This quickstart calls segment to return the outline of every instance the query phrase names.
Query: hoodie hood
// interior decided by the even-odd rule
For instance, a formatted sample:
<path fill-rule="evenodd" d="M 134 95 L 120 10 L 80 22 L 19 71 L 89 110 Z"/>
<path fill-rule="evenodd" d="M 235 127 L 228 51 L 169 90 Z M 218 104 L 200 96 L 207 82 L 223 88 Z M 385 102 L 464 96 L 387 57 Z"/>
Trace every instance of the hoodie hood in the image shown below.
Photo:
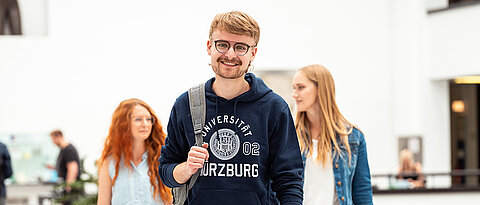
<path fill-rule="evenodd" d="M 250 89 L 246 92 L 232 99 L 228 100 L 215 94 L 212 87 L 214 80 L 215 82 L 215 77 L 214 77 L 207 81 L 205 85 L 205 89 L 206 97 L 210 99 L 211 100 L 223 102 L 235 102 L 246 103 L 253 102 L 261 98 L 272 91 L 271 89 L 266 86 L 262 79 L 258 78 L 252 73 L 247 73 L 245 76 L 245 80 L 249 83 L 250 87 Z"/>

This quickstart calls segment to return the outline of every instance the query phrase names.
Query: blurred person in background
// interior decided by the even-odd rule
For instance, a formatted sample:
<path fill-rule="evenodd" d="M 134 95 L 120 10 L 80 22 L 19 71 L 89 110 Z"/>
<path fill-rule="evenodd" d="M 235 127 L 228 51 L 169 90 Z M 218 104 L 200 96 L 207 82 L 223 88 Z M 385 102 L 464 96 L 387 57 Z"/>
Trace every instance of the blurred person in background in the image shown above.
<path fill-rule="evenodd" d="M 413 154 L 410 150 L 406 149 L 403 149 L 400 153 L 400 164 L 399 166 L 397 179 L 406 180 L 408 181 L 410 189 L 411 188 L 421 188 L 425 187 L 425 181 L 424 176 L 422 173 L 422 166 L 419 162 L 415 162 L 413 158 Z"/>
<path fill-rule="evenodd" d="M 4 182 L 4 180 L 12 176 L 13 172 L 12 171 L 10 155 L 8 150 L 5 144 L 1 143 L 0 144 L 0 205 L 5 205 L 6 203 L 6 188 Z"/>
<path fill-rule="evenodd" d="M 113 114 L 108 136 L 105 142 L 103 152 L 100 159 L 99 176 L 98 182 L 99 186 L 98 205 L 119 204 L 140 204 L 144 205 L 151 204 L 171 204 L 172 198 L 170 191 L 160 180 L 157 170 L 161 153 L 161 148 L 164 143 L 166 136 L 161 125 L 151 107 L 144 102 L 138 99 L 129 99 L 120 103 Z"/>
<path fill-rule="evenodd" d="M 64 192 L 65 193 L 70 193 L 78 190 L 72 190 L 72 187 L 70 185 L 80 178 L 80 172 L 81 174 L 80 165 L 80 159 L 76 148 L 69 142 L 65 139 L 61 130 L 56 129 L 51 132 L 50 135 L 53 143 L 61 149 L 57 159 L 55 168 L 57 172 L 60 182 L 65 182 L 66 186 Z M 63 204 L 72 204 L 68 201 Z M 53 168 L 52 166 L 47 168 Z"/>
<path fill-rule="evenodd" d="M 304 186 L 304 204 L 308 205 L 329 204 L 340 205 L 362 204 L 372 204 L 372 190 L 365 139 L 363 133 L 343 116 L 337 106 L 335 98 L 335 87 L 333 79 L 329 71 L 321 65 L 309 65 L 298 70 L 293 79 L 293 92 L 292 96 L 296 102 L 296 116 L 295 125 L 305 163 Z"/>

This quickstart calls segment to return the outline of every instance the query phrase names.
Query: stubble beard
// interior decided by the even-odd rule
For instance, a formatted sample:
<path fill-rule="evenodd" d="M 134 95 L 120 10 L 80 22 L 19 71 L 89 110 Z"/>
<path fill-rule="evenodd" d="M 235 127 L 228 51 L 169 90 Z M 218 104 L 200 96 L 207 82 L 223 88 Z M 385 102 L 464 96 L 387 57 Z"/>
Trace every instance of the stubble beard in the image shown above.
<path fill-rule="evenodd" d="M 216 75 L 217 75 L 222 78 L 227 79 L 236 79 L 242 77 L 247 73 L 247 69 L 243 70 L 240 69 L 238 70 L 234 73 L 233 74 L 231 73 L 222 72 L 218 67 L 212 65 L 212 68 Z"/>
<path fill-rule="evenodd" d="M 248 69 L 249 68 L 243 69 L 242 67 L 242 63 L 241 61 L 237 61 L 241 64 L 238 65 L 239 67 L 237 71 L 233 73 L 222 72 L 222 71 L 220 68 L 221 64 L 223 64 L 219 61 L 224 60 L 219 58 L 216 63 L 216 65 L 213 64 L 211 65 L 212 69 L 215 73 L 217 75 L 222 78 L 227 79 L 236 79 L 242 77 L 247 73 Z"/>

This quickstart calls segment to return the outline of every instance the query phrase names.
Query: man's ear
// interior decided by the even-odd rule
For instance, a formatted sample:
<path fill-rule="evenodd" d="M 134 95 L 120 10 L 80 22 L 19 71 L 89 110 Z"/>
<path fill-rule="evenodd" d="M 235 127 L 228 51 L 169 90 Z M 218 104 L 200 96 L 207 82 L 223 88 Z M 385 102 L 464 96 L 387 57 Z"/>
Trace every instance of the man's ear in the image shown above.
<path fill-rule="evenodd" d="M 209 56 L 211 56 L 211 52 L 212 44 L 211 40 L 208 40 L 207 43 L 207 52 Z"/>
<path fill-rule="evenodd" d="M 252 52 L 251 63 L 253 61 L 256 55 L 257 51 L 257 47 L 253 47 Z"/>

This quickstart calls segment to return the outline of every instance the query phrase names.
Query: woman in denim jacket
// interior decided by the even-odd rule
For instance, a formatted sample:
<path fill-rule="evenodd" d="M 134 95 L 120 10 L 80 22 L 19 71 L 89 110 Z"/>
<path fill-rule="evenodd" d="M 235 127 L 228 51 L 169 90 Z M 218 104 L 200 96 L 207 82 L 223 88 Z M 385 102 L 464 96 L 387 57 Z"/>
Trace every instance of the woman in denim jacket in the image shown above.
<path fill-rule="evenodd" d="M 362 132 L 344 118 L 336 104 L 335 97 L 335 88 L 333 79 L 328 69 L 320 65 L 311 65 L 299 69 L 294 76 L 293 85 L 294 90 L 292 96 L 296 100 L 297 110 L 295 123 L 300 145 L 303 155 L 305 164 L 304 183 L 304 204 L 332 204 L 337 205 L 366 204 L 372 204 L 372 192 L 365 140 Z"/>

